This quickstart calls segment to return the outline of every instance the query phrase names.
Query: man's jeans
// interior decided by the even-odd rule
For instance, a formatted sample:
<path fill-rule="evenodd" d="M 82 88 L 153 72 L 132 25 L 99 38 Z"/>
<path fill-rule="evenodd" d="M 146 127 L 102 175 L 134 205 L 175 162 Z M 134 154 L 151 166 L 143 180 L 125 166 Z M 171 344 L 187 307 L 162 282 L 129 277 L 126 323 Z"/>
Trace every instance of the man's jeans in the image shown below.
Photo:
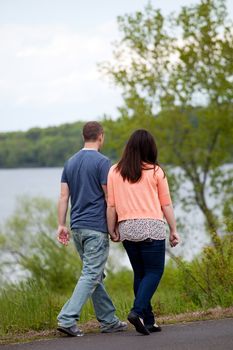
<path fill-rule="evenodd" d="M 154 325 L 155 320 L 151 305 L 151 299 L 158 286 L 164 270 L 165 252 L 165 240 L 152 240 L 151 242 L 145 241 L 135 242 L 124 240 L 123 244 L 129 257 L 134 273 L 134 291 L 135 297 L 134 304 L 132 309 L 137 315 L 143 319 L 146 326 L 150 326 Z"/>
<path fill-rule="evenodd" d="M 103 280 L 104 268 L 108 257 L 109 249 L 109 243 L 108 234 L 106 233 L 96 231 L 87 229 L 79 229 L 73 231 L 73 239 L 78 252 L 83 262 L 83 266 L 81 275 L 70 299 L 66 302 L 58 316 L 58 325 L 65 327 L 69 327 L 75 324 L 80 317 L 81 310 L 89 297 L 93 298 L 92 299 L 97 319 L 101 324 L 101 329 L 110 327 L 118 322 L 118 319 L 115 315 L 115 308 L 103 285 Z"/>

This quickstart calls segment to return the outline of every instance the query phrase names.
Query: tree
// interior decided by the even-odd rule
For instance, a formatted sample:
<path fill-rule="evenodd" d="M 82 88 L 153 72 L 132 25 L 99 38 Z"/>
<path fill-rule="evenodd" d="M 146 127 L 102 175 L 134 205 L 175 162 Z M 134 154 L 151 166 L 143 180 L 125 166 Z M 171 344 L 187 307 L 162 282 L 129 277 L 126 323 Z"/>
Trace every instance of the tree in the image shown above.
<path fill-rule="evenodd" d="M 32 128 L 25 132 L 16 132 L 0 133 L 0 168 L 25 167 L 33 167 L 38 166 L 42 167 L 51 166 L 63 166 L 64 162 L 74 153 L 79 149 L 80 149 L 83 143 L 82 135 L 83 121 L 70 124 L 64 124 L 57 127 L 39 128 Z"/>
<path fill-rule="evenodd" d="M 184 176 L 191 181 L 193 189 L 188 198 L 182 198 L 186 206 L 193 203 L 199 207 L 205 218 L 207 229 L 214 244 L 219 245 L 220 219 L 212 208 L 207 204 L 207 190 L 209 195 L 213 195 L 220 199 L 223 190 L 228 197 L 232 191 L 232 183 L 233 177 L 232 170 L 227 171 L 223 165 L 233 159 L 233 91 L 232 83 L 233 71 L 233 34 L 232 23 L 228 20 L 225 0 L 202 0 L 199 4 L 182 8 L 179 14 L 173 14 L 166 19 L 159 10 L 155 10 L 150 3 L 143 12 L 118 17 L 119 28 L 122 35 L 121 41 L 115 44 L 115 49 L 113 53 L 113 61 L 102 63 L 101 70 L 110 77 L 116 85 L 120 86 L 123 92 L 124 105 L 119 110 L 120 117 L 117 121 L 116 132 L 111 126 L 112 121 L 107 117 L 105 121 L 107 128 L 111 130 L 111 147 L 115 147 L 115 154 L 123 145 L 123 139 L 136 127 L 144 127 L 150 130 L 155 136 L 158 142 L 162 162 L 178 165 L 182 168 Z M 116 134 L 120 134 L 117 145 L 113 140 Z"/>

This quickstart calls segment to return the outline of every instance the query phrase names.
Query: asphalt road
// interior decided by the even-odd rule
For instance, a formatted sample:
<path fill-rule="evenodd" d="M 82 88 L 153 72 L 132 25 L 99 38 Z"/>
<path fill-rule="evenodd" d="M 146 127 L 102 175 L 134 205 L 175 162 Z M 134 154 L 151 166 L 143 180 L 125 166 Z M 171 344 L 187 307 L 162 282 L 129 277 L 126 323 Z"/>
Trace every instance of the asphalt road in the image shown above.
<path fill-rule="evenodd" d="M 161 333 L 155 333 L 148 336 L 141 335 L 132 330 L 124 332 L 112 334 L 87 334 L 82 337 L 74 338 L 64 337 L 60 337 L 56 339 L 36 341 L 29 343 L 10 345 L 4 345 L 0 346 L 1 350 L 89 350 L 101 350 L 105 349 L 114 350 L 150 350 L 154 349 L 165 350 L 221 350 L 233 350 L 233 317 L 229 319 L 206 321 L 172 325 L 164 326 Z"/>

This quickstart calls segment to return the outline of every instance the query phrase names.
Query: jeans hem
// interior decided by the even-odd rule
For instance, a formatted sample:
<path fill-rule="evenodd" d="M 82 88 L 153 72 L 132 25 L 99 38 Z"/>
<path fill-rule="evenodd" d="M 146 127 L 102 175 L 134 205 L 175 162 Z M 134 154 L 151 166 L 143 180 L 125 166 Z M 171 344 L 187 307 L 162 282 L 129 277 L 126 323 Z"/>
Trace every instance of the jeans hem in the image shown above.
<path fill-rule="evenodd" d="M 58 321 L 57 325 L 60 327 L 69 328 L 77 324 L 75 323 L 77 322 L 75 322 L 71 324 L 67 324 L 69 325 L 60 322 Z"/>
<path fill-rule="evenodd" d="M 117 320 L 111 323 L 105 323 L 101 322 L 101 326 L 100 327 L 101 331 L 107 329 L 109 329 L 116 325 L 119 321 L 119 319 L 117 319 Z"/>

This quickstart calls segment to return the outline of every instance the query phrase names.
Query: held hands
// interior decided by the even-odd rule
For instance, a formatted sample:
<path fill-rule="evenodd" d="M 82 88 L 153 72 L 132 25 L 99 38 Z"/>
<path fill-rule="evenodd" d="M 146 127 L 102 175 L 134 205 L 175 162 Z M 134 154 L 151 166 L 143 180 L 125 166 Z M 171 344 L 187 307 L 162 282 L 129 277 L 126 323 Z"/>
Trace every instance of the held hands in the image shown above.
<path fill-rule="evenodd" d="M 170 231 L 170 234 L 169 239 L 170 245 L 171 247 L 175 247 L 176 245 L 180 243 L 180 237 L 178 233 L 176 232 L 174 232 Z"/>
<path fill-rule="evenodd" d="M 119 242 L 120 240 L 120 235 L 119 233 L 118 228 L 116 225 L 114 232 L 110 232 L 110 239 L 114 242 Z"/>
<path fill-rule="evenodd" d="M 68 245 L 70 239 L 70 235 L 69 231 L 66 226 L 59 225 L 57 231 L 57 238 L 60 243 L 66 246 Z"/>

